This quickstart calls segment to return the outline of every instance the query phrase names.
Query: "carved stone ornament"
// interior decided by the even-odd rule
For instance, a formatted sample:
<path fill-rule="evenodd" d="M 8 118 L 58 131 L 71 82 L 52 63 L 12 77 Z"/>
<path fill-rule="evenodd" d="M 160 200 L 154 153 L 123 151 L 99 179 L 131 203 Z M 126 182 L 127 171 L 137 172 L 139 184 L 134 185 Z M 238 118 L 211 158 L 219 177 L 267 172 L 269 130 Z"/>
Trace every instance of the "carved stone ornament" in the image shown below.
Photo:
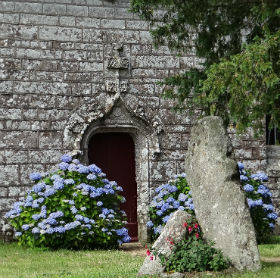
<path fill-rule="evenodd" d="M 91 102 L 83 105 L 73 112 L 64 131 L 64 141 L 66 148 L 72 150 L 72 156 L 82 154 L 82 150 L 81 143 L 86 130 L 89 126 L 96 122 L 100 119 L 105 118 L 111 114 L 115 105 L 119 100 L 124 108 L 132 118 L 141 120 L 145 125 L 145 135 L 147 135 L 150 146 L 151 153 L 155 155 L 160 153 L 159 135 L 162 131 L 162 126 L 158 119 L 152 118 L 150 116 L 146 115 L 144 110 L 139 110 L 139 107 L 135 106 L 136 109 L 131 109 L 131 105 L 136 105 L 134 104 L 128 104 L 117 94 L 110 97 L 103 94 L 103 101 L 98 100 L 98 98 Z M 99 105 L 102 104 L 103 106 Z"/>
<path fill-rule="evenodd" d="M 128 86 L 128 82 L 126 81 L 112 80 L 108 80 L 106 81 L 105 82 L 105 88 L 106 92 L 111 93 L 115 93 L 119 92 L 122 93 L 127 92 Z"/>
<path fill-rule="evenodd" d="M 127 58 L 119 57 L 121 56 L 116 56 L 114 57 L 109 59 L 108 64 L 108 69 L 128 69 L 129 67 L 129 60 Z"/>
<path fill-rule="evenodd" d="M 117 43 L 114 47 L 114 52 L 113 57 L 109 58 L 108 63 L 107 69 L 117 69 L 119 70 L 124 69 L 128 69 L 129 67 L 129 59 L 121 55 L 123 51 L 123 46 L 118 44 Z"/>

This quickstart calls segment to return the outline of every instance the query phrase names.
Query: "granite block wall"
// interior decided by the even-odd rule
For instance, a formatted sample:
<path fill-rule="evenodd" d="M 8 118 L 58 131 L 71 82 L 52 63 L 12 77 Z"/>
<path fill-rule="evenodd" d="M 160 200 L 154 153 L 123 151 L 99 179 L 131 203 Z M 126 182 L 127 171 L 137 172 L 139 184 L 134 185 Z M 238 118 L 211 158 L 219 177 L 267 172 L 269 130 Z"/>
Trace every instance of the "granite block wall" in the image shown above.
<path fill-rule="evenodd" d="M 121 130 L 126 126 L 128 133 L 134 133 L 132 127 L 136 127 L 135 134 L 142 154 L 137 159 L 145 161 L 142 165 L 138 162 L 138 184 L 145 186 L 146 194 L 145 198 L 139 197 L 139 220 L 144 225 L 146 220 L 147 204 L 156 186 L 170 179 L 173 174 L 184 172 L 184 154 L 187 149 L 190 130 L 193 120 L 187 113 L 177 114 L 172 111 L 172 101 L 164 100 L 160 97 L 163 88 L 157 84 L 162 78 L 191 66 L 200 67 L 199 60 L 191 53 L 178 58 L 165 47 L 157 49 L 153 47 L 148 24 L 129 11 L 129 0 L 42 0 L 10 1 L 0 1 L 0 207 L 1 233 L 8 229 L 2 217 L 14 201 L 23 196 L 26 190 L 30 187 L 29 174 L 34 171 L 47 172 L 53 169 L 63 153 L 70 152 L 86 162 L 86 149 L 84 137 L 90 137 L 94 127 Z M 249 136 L 241 140 L 230 130 L 234 145 L 236 157 L 255 170 L 265 169 L 267 164 L 264 141 L 256 140 Z M 120 121 L 120 114 L 112 118 L 117 107 L 122 114 L 128 113 L 131 117 Z M 140 144 L 148 140 L 148 158 L 144 160 L 146 150 Z M 141 118 L 148 128 L 143 128 L 135 118 Z M 147 176 L 141 175 L 141 167 L 146 168 Z M 145 137 L 140 138 L 141 132 Z"/>

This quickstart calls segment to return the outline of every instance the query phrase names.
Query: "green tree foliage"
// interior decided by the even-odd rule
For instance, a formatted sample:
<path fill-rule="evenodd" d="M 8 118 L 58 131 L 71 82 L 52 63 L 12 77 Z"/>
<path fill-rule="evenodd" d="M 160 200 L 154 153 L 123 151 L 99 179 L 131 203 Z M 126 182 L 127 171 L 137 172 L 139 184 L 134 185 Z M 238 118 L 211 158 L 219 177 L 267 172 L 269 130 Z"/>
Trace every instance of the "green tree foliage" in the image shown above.
<path fill-rule="evenodd" d="M 186 69 L 185 73 L 166 78 L 163 83 L 168 86 L 163 96 L 177 100 L 176 109 L 190 109 L 190 113 L 200 107 L 203 115 L 220 115 L 224 120 L 226 125 L 230 122 L 235 122 L 240 133 L 250 126 L 254 126 L 255 131 L 260 131 L 261 122 L 266 114 L 271 114 L 271 124 L 280 127 L 279 116 L 279 99 L 278 95 L 279 83 L 279 35 L 280 19 L 279 12 L 280 0 L 199 0 L 131 0 L 132 11 L 138 13 L 140 17 L 150 22 L 153 28 L 151 32 L 156 46 L 167 44 L 170 49 L 177 51 L 178 55 L 194 52 L 197 57 L 203 59 L 202 67 L 194 67 Z"/>

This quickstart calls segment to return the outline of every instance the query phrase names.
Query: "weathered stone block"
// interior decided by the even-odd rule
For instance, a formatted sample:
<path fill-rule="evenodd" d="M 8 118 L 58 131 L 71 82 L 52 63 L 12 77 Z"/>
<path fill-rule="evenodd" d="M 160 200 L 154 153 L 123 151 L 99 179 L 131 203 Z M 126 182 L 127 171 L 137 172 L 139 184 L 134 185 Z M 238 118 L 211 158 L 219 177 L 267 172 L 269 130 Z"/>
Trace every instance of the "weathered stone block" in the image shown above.
<path fill-rule="evenodd" d="M 3 23 L 9 23 L 18 24 L 19 22 L 19 14 L 12 14 L 0 13 L 0 22 Z M 0 9 L 1 12 L 4 11 Z"/>
<path fill-rule="evenodd" d="M 55 27 L 51 26 L 47 27 L 43 26 L 45 27 L 39 27 L 39 38 L 42 40 L 48 40 L 67 41 L 81 41 L 82 39 L 82 30 L 77 28 L 61 27 Z"/>
<path fill-rule="evenodd" d="M 44 132 L 39 134 L 39 148 L 48 149 L 54 148 L 57 149 L 61 149 L 62 147 L 62 137 L 61 133 L 49 132 Z"/>
<path fill-rule="evenodd" d="M 61 4 L 49 3 L 51 4 L 45 3 L 47 4 L 43 4 L 43 13 L 51 15 L 66 15 L 66 5 Z"/>
<path fill-rule="evenodd" d="M 76 16 L 84 16 L 84 17 L 88 16 L 88 7 L 86 6 L 67 5 L 67 9 L 66 13 L 67 15 Z"/>
<path fill-rule="evenodd" d="M 152 179 L 158 181 L 162 181 L 166 178 L 172 178 L 176 172 L 176 167 L 175 162 L 171 161 L 161 161 L 157 162 L 152 162 L 151 165 L 150 170 L 150 174 Z"/>
<path fill-rule="evenodd" d="M 3 141 L 0 141 L 0 148 L 6 148 L 4 149 L 11 148 L 16 148 L 14 149 L 23 148 L 27 149 L 30 148 L 37 148 L 37 137 L 38 137 L 36 132 L 22 131 L 12 131 L 10 132 L 0 131 L 0 139 Z"/>
<path fill-rule="evenodd" d="M 114 20 L 102 19 L 101 22 L 101 28 L 120 29 L 125 29 L 125 20 Z"/>
<path fill-rule="evenodd" d="M 0 10 L 4 12 L 5 11 L 13 11 L 14 9 L 15 4 L 14 2 L 2 1 L 0 3 Z"/>
<path fill-rule="evenodd" d="M 84 42 L 88 42 L 101 43 L 103 40 L 103 31 L 94 29 L 83 29 L 83 40 Z"/>
<path fill-rule="evenodd" d="M 91 28 L 99 28 L 100 26 L 100 19 L 96 18 L 91 18 L 77 17 L 76 20 L 76 26 L 80 27 Z"/>
<path fill-rule="evenodd" d="M 6 163 L 9 164 L 18 164 L 27 163 L 28 161 L 28 151 L 12 150 L 6 150 L 5 153 Z"/>
<path fill-rule="evenodd" d="M 115 15 L 115 10 L 114 8 L 106 7 L 89 7 L 89 17 L 100 18 L 113 18 Z"/>
<path fill-rule="evenodd" d="M 56 16 L 37 15 L 26 14 L 22 14 L 20 18 L 20 23 L 24 24 L 28 24 L 37 25 L 37 24 L 42 25 L 40 24 L 47 25 L 58 25 L 59 21 L 59 18 Z"/>
<path fill-rule="evenodd" d="M 14 10 L 15 12 L 28 13 L 41 13 L 42 11 L 42 4 L 40 3 L 33 3 L 15 2 Z"/>
<path fill-rule="evenodd" d="M 246 269 L 255 271 L 261 268 L 258 249 L 256 241 L 255 233 L 248 206 L 245 199 L 245 195 L 241 188 L 237 164 L 235 161 L 228 157 L 230 149 L 229 139 L 224 128 L 222 119 L 218 117 L 204 117 L 192 128 L 189 146 L 186 157 L 186 172 L 189 183 L 191 187 L 195 210 L 196 217 L 206 238 L 215 242 L 215 247 L 222 250 L 224 255 L 230 258 L 231 262 L 237 269 L 242 270 Z"/>
<path fill-rule="evenodd" d="M 176 242 L 180 241 L 184 238 L 186 233 L 186 229 L 183 225 L 190 216 L 186 211 L 177 210 L 168 221 L 160 235 L 153 245 L 152 249 L 163 255 L 167 257 L 171 255 L 172 251 L 169 243 L 167 240 L 171 238 Z M 164 271 L 164 267 L 162 266 L 158 257 L 154 258 L 151 261 L 151 256 L 147 256 L 145 259 L 143 264 L 138 273 L 138 275 L 154 275 L 162 273 Z"/>
<path fill-rule="evenodd" d="M 19 184 L 19 169 L 18 165 L 0 165 L 0 171 L 1 169 L 0 176 L 0 185 L 4 186 L 8 186 L 14 184 Z"/>

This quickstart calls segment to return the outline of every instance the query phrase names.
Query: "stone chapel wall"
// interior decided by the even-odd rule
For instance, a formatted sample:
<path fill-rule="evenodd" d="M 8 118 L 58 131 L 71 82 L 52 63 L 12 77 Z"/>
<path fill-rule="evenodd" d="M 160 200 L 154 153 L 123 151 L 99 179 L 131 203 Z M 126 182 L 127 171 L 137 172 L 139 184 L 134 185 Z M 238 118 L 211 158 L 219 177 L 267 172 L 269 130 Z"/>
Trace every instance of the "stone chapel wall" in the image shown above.
<path fill-rule="evenodd" d="M 160 124 L 161 132 L 157 135 L 161 152 L 154 154 L 150 152 L 148 166 L 148 181 L 151 197 L 153 188 L 171 178 L 174 174 L 184 172 L 184 158 L 187 147 L 192 119 L 186 114 L 180 114 L 171 112 L 172 102 L 159 98 L 163 88 L 156 83 L 163 78 L 191 66 L 199 67 L 200 60 L 191 53 L 183 57 L 176 57 L 165 47 L 154 49 L 149 31 L 149 25 L 128 11 L 130 0 L 42 0 L 10 1 L 0 1 L 0 219 L 4 230 L 3 215 L 15 200 L 24 195 L 30 184 L 29 173 L 36 171 L 46 172 L 53 168 L 62 154 L 71 151 L 65 142 L 65 130 L 71 117 L 79 108 L 88 106 L 108 91 L 108 82 L 117 77 L 108 68 L 108 63 L 114 52 L 116 42 L 122 47 L 122 54 L 128 61 L 128 67 L 119 71 L 119 80 L 124 81 L 126 86 L 120 94 L 122 99 L 132 111 L 143 112 L 147 119 L 156 118 Z M 264 169 L 266 164 L 266 156 L 263 150 L 263 142 L 249 138 L 242 140 L 234 140 L 237 158 L 243 160 L 256 170 Z"/>

